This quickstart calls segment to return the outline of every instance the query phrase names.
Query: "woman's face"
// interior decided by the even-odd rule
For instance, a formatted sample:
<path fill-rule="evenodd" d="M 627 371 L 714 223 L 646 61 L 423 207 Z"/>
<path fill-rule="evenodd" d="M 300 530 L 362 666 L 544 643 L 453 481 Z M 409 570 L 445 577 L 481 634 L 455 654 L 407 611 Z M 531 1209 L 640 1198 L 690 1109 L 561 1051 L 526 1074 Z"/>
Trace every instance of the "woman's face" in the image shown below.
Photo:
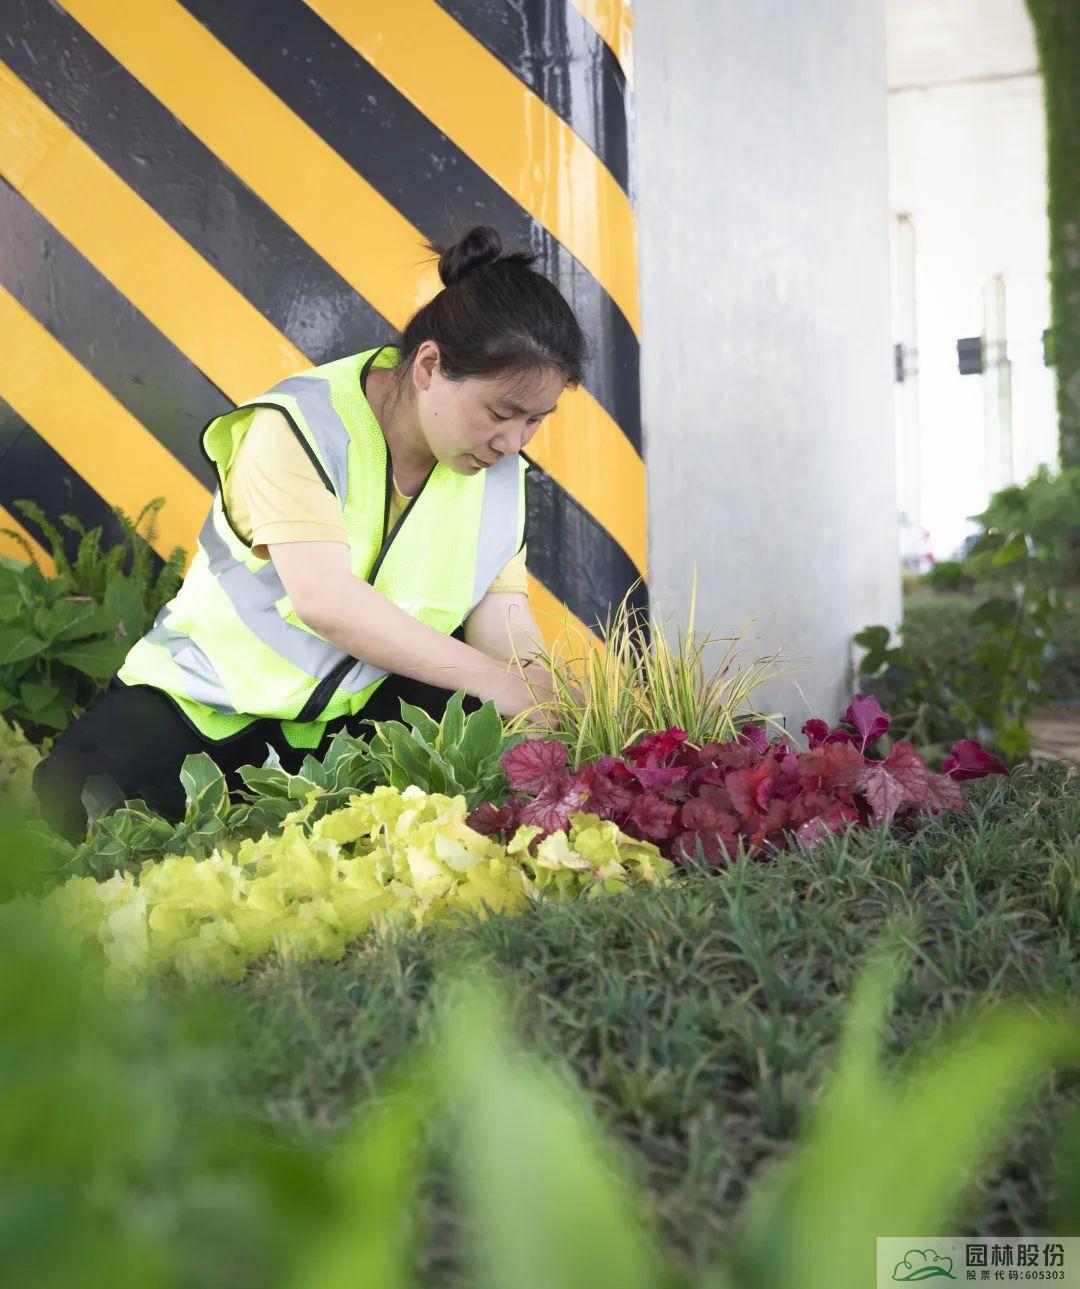
<path fill-rule="evenodd" d="M 567 384 L 562 374 L 550 370 L 542 374 L 526 373 L 496 380 L 473 378 L 456 381 L 445 378 L 438 369 L 438 351 L 433 342 L 425 342 L 418 352 L 413 373 L 420 426 L 431 454 L 460 474 L 474 474 L 526 446 L 549 415 Z"/>

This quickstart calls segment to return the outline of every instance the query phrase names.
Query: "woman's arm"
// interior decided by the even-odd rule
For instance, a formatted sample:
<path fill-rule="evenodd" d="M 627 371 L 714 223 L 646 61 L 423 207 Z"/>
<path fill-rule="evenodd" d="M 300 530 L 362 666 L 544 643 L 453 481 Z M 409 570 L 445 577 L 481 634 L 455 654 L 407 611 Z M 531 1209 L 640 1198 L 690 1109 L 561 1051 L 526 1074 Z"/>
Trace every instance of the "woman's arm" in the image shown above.
<path fill-rule="evenodd" d="M 450 690 L 462 689 L 484 701 L 492 699 L 503 716 L 515 715 L 534 704 L 527 685 L 515 667 L 418 621 L 350 570 L 348 545 L 338 542 L 269 543 L 269 553 L 298 617 L 317 634 L 344 651 L 389 671 Z"/>

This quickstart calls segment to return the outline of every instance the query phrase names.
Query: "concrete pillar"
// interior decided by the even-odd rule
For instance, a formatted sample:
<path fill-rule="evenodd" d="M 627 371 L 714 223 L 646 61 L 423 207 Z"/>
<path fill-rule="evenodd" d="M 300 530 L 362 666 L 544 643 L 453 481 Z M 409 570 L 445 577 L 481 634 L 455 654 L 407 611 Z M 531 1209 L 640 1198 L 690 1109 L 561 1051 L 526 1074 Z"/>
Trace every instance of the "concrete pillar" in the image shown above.
<path fill-rule="evenodd" d="M 853 694 L 850 636 L 868 623 L 898 624 L 901 608 L 893 421 L 884 0 L 638 0 L 635 9 L 635 116 L 642 315 L 642 409 L 647 469 L 650 587 L 654 617 L 685 629 L 694 563 L 700 570 L 695 628 L 727 637 L 744 631 L 740 664 L 782 650 L 777 666 L 801 671 L 759 686 L 752 698 L 758 710 L 781 711 L 793 732 L 811 715 L 835 719 Z"/>

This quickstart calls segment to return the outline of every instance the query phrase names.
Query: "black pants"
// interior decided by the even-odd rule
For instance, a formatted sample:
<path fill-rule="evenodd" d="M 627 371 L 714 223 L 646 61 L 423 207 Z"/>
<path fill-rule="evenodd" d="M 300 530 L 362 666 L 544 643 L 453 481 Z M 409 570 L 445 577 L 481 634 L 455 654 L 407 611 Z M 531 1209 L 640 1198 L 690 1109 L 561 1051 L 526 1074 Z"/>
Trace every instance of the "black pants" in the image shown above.
<path fill-rule="evenodd" d="M 308 753 L 321 760 L 334 733 L 343 728 L 353 736 L 367 738 L 374 732 L 363 720 L 401 720 L 400 701 L 404 699 L 440 720 L 453 692 L 391 673 L 359 714 L 329 721 L 320 744 L 314 749 L 295 749 L 286 741 L 276 720 L 261 719 L 234 740 L 216 743 L 203 738 L 187 724 L 170 699 L 153 686 L 128 686 L 114 677 L 107 688 L 56 740 L 49 753 L 35 768 L 32 783 L 47 824 L 77 845 L 85 839 L 88 818 L 80 794 L 89 777 L 108 774 L 125 799 L 141 798 L 160 815 L 177 823 L 184 815 L 185 795 L 179 774 L 185 756 L 205 750 L 223 772 L 230 789 L 244 786 L 236 770 L 243 765 L 261 766 L 266 761 L 268 744 L 276 750 L 284 768 L 295 773 Z M 466 713 L 480 709 L 480 700 L 466 693 L 462 704 Z"/>

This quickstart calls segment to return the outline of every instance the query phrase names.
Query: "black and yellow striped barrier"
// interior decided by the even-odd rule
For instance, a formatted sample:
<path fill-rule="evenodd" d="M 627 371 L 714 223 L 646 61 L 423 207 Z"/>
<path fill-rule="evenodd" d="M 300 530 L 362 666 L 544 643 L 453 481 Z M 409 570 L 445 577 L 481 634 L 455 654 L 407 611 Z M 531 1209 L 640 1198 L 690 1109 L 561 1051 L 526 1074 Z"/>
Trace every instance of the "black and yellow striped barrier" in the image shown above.
<path fill-rule="evenodd" d="M 116 535 L 108 505 L 134 516 L 153 495 L 166 496 L 154 544 L 159 557 L 182 544 L 191 555 L 214 481 L 197 443 L 208 419 L 296 370 L 382 342 L 441 287 L 434 264 L 422 264 L 423 240 L 445 237 L 450 221 L 493 224 L 507 244 L 541 251 L 540 268 L 570 300 L 597 354 L 582 388 L 566 397 L 530 444 L 529 600 L 549 640 L 566 609 L 573 625 L 595 627 L 646 569 L 645 474 L 641 448 L 637 263 L 628 131 L 630 8 L 620 0 L 394 0 L 184 0 L 9 0 L 0 13 L 0 524 L 23 531 L 37 550 L 42 536 L 10 509 L 15 498 L 33 498 L 53 519 L 65 510 Z M 19 555 L 16 544 L 0 537 L 0 553 Z"/>

